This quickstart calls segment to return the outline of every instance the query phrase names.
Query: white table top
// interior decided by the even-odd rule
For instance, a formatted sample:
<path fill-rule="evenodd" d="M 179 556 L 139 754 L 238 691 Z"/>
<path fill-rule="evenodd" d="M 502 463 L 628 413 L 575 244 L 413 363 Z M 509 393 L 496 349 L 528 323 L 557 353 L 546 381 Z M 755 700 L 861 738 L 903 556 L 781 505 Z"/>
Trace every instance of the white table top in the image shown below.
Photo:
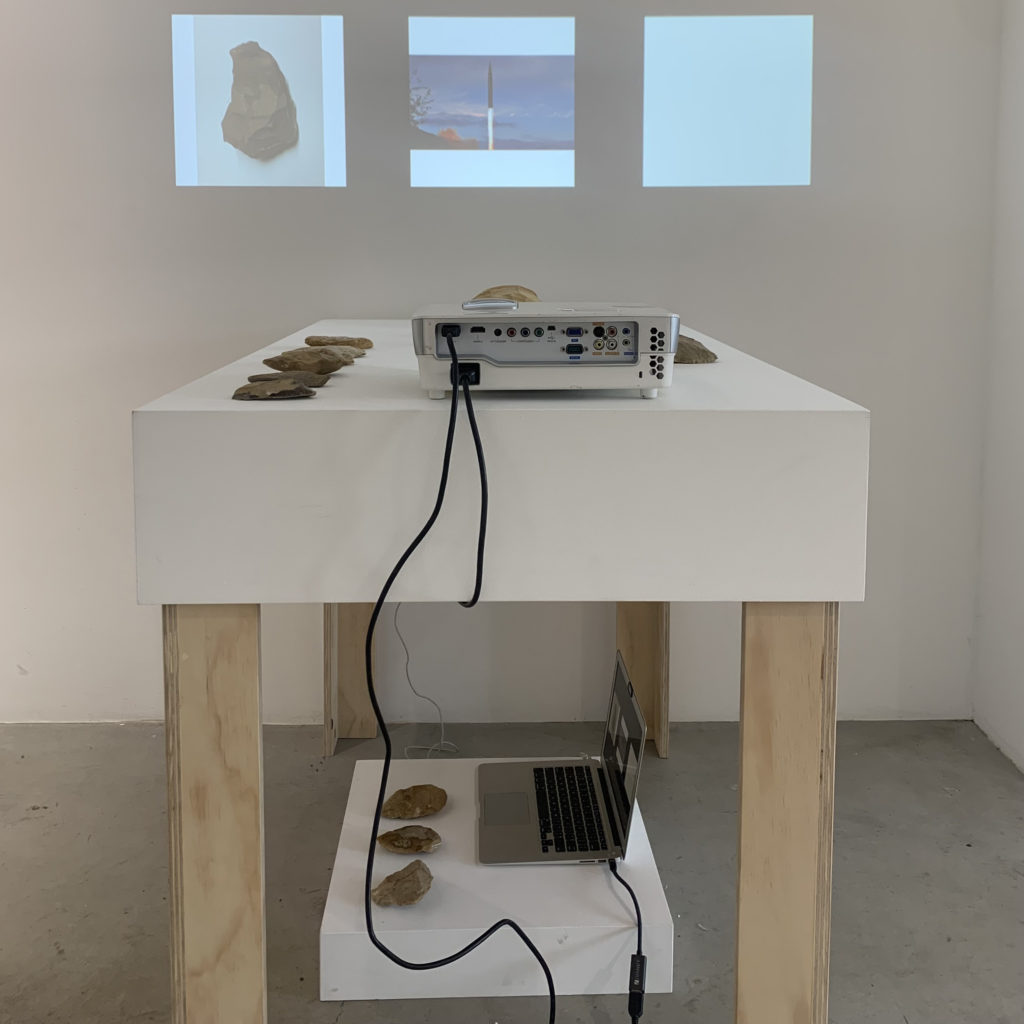
<path fill-rule="evenodd" d="M 613 392 L 487 393 L 475 395 L 492 490 L 484 600 L 862 600 L 864 591 L 869 415 L 862 407 L 684 327 L 719 355 L 717 364 L 676 367 L 674 384 L 653 401 Z M 133 417 L 139 598 L 144 603 L 317 602 L 371 601 L 402 550 L 423 524 L 434 502 L 448 413 L 448 402 L 431 401 L 420 388 L 408 321 L 323 320 L 149 403 Z M 457 600 L 471 592 L 479 487 L 468 426 L 461 414 L 448 498 L 439 522 L 392 591 L 393 600 Z M 251 374 L 267 370 L 261 360 L 314 334 L 365 334 L 376 346 L 309 400 L 271 403 L 233 402 L 230 394 Z"/>
<path fill-rule="evenodd" d="M 240 415 L 314 415 L 340 410 L 398 412 L 425 409 L 426 396 L 419 383 L 409 320 L 347 320 L 322 320 L 146 404 L 138 412 L 230 412 Z M 474 401 L 488 410 L 520 414 L 559 407 L 574 408 L 582 404 L 590 411 L 617 412 L 648 416 L 687 411 L 732 412 L 798 411 L 867 413 L 862 407 L 684 326 L 680 332 L 703 342 L 718 355 L 718 363 L 675 367 L 676 383 L 653 402 L 615 392 L 477 392 Z M 313 401 L 243 402 L 231 400 L 232 391 L 254 373 L 274 372 L 261 361 L 288 349 L 303 347 L 306 335 L 367 335 L 376 346 L 352 367 L 344 369 Z M 426 408 L 436 408 L 447 414 L 445 403 L 430 403 Z"/>

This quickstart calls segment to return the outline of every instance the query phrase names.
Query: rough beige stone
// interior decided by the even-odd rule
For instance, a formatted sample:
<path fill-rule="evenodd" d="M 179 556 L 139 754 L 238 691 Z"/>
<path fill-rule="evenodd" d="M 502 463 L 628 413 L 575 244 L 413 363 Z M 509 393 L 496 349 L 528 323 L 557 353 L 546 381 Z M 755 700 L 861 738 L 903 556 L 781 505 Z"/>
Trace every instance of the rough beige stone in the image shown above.
<path fill-rule="evenodd" d="M 316 346 L 329 348 L 350 356 L 354 359 L 365 357 L 367 350 L 362 348 L 350 345 L 337 344 L 329 346 Z"/>
<path fill-rule="evenodd" d="M 316 388 L 324 386 L 331 377 L 327 374 L 321 374 L 299 370 L 295 370 L 287 372 L 262 373 L 249 376 L 248 381 L 253 382 L 258 382 L 278 380 L 286 378 L 291 379 L 307 387 Z"/>
<path fill-rule="evenodd" d="M 288 377 L 276 380 L 247 383 L 239 387 L 231 397 L 237 400 L 255 400 L 259 401 L 304 398 L 315 397 L 314 390 Z"/>
<path fill-rule="evenodd" d="M 264 363 L 274 369 L 282 371 L 304 370 L 320 374 L 330 374 L 353 362 L 352 358 L 329 349 L 311 348 L 300 348 L 286 351 L 275 356 L 264 359 Z"/>
<path fill-rule="evenodd" d="M 324 346 L 347 346 L 367 350 L 373 347 L 373 343 L 371 339 L 363 337 L 345 336 L 334 336 L 315 335 L 306 337 L 305 344 L 313 347 Z"/>
<path fill-rule="evenodd" d="M 385 877 L 371 892 L 371 897 L 378 906 L 405 906 L 418 903 L 431 887 L 432 875 L 429 869 L 422 860 L 417 859 L 402 869 Z"/>
<path fill-rule="evenodd" d="M 442 840 L 440 835 L 433 828 L 417 825 L 409 825 L 380 834 L 377 838 L 378 843 L 386 850 L 396 853 L 430 853 L 441 845 Z"/>
<path fill-rule="evenodd" d="M 296 145 L 298 141 L 298 124 L 296 110 L 286 79 L 273 56 L 253 40 L 233 47 L 230 52 L 233 64 L 233 77 L 230 102 L 222 120 L 223 140 L 248 156 L 265 162 Z"/>
<path fill-rule="evenodd" d="M 487 288 L 477 294 L 474 299 L 493 298 L 500 298 L 511 299 L 521 302 L 535 302 L 540 301 L 538 295 L 533 290 L 521 285 L 500 285 Z"/>
<path fill-rule="evenodd" d="M 697 340 L 680 334 L 678 338 L 674 362 L 678 364 L 696 364 L 711 363 L 717 361 L 717 355 Z"/>
<path fill-rule="evenodd" d="M 347 360 L 346 365 L 351 365 L 355 359 L 365 356 L 365 351 L 351 346 L 335 345 L 333 346 L 319 346 L 315 347 L 315 351 L 323 351 L 336 352 Z"/>
<path fill-rule="evenodd" d="M 391 819 L 414 819 L 436 813 L 444 808 L 447 802 L 447 794 L 445 790 L 432 784 L 421 784 L 396 791 L 385 802 L 382 809 L 382 816 Z"/>

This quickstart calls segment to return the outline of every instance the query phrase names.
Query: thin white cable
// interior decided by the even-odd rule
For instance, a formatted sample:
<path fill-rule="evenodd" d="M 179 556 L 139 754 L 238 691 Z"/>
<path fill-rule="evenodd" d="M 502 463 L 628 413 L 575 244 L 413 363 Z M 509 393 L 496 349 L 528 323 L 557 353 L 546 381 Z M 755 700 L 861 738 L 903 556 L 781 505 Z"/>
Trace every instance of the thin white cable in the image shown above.
<path fill-rule="evenodd" d="M 406 758 L 410 758 L 410 751 L 426 751 L 425 757 L 428 758 L 439 753 L 459 753 L 459 749 L 455 743 L 445 739 L 445 726 L 442 709 L 438 703 L 430 697 L 419 692 L 412 683 L 410 671 L 410 651 L 399 627 L 398 616 L 403 602 L 397 602 L 394 611 L 394 628 L 405 654 L 405 676 L 410 689 L 417 697 L 431 704 L 437 710 L 440 727 L 440 737 L 439 741 L 429 746 L 417 745 L 409 745 L 404 748 L 404 754 Z"/>

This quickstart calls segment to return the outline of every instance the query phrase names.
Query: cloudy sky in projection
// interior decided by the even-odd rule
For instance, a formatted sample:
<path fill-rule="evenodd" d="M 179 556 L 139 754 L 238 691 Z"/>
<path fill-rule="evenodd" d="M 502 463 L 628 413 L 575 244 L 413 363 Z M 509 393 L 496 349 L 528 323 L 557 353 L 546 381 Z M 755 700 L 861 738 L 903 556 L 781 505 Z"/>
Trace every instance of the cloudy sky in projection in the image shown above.
<path fill-rule="evenodd" d="M 410 60 L 410 85 L 413 100 L 419 100 L 419 129 L 456 142 L 474 140 L 484 149 L 487 142 L 487 71 L 490 63 L 493 75 L 495 149 L 572 149 L 574 145 L 574 57 L 570 55 L 521 56 L 451 55 L 411 55 Z"/>

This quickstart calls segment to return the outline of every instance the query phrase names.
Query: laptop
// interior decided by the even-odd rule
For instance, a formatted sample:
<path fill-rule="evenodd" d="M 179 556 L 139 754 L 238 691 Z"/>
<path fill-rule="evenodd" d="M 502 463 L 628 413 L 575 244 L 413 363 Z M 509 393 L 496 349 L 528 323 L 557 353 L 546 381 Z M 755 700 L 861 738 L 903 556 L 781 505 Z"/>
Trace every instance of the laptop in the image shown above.
<path fill-rule="evenodd" d="M 577 759 L 483 763 L 477 769 L 478 811 L 478 860 L 483 864 L 591 863 L 625 855 L 646 734 L 646 725 L 621 655 L 617 654 L 603 746 L 601 754 Z"/>

